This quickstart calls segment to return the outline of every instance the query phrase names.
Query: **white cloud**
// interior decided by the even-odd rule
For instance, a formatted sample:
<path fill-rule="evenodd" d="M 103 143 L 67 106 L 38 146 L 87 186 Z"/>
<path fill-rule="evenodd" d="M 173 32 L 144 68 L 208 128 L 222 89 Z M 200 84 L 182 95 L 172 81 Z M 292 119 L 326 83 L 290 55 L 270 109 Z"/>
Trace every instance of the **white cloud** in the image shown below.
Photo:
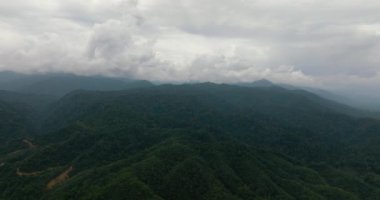
<path fill-rule="evenodd" d="M 15 0 L 10 2 L 0 1 L 0 69 L 28 72 L 71 72 L 85 74 L 119 75 L 157 81 L 207 81 L 222 82 L 249 81 L 261 78 L 267 78 L 276 81 L 310 85 L 317 84 L 328 87 L 334 85 L 341 87 L 348 85 L 346 80 L 352 80 L 352 84 L 363 85 L 379 84 L 380 58 L 379 10 L 380 2 L 373 0 L 360 1 L 356 0 L 341 1 L 335 0 L 211 0 L 207 1 L 193 0 L 113 0 L 105 1 L 97 0 L 85 1 L 33 0 L 27 1 Z"/>

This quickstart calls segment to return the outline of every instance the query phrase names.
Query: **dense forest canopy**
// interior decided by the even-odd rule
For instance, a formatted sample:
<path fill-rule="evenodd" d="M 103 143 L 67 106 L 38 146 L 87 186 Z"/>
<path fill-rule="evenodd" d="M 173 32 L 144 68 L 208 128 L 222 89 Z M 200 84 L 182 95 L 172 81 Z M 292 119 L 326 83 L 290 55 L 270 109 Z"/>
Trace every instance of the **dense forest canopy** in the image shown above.
<path fill-rule="evenodd" d="M 87 78 L 65 88 L 59 87 L 60 92 L 51 92 L 55 84 L 42 84 L 45 92 L 26 91 L 19 88 L 0 92 L 0 179 L 1 199 L 182 199 L 268 199 L 375 200 L 380 198 L 380 121 L 371 114 L 332 101 L 303 90 L 286 88 L 263 81 L 255 85 L 233 85 L 209 83 L 174 85 L 154 85 L 147 82 L 124 81 L 115 88 L 111 85 L 107 88 L 87 87 L 94 79 Z M 33 87 L 38 90 L 42 86 L 33 82 Z"/>

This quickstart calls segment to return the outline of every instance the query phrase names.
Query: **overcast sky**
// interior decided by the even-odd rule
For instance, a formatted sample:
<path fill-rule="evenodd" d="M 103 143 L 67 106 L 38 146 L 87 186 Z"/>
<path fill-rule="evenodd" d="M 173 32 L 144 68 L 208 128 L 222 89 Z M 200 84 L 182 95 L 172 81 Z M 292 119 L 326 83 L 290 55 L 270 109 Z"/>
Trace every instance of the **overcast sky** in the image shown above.
<path fill-rule="evenodd" d="M 205 0 L 41 0 L 0 0 L 0 70 L 11 70 L 31 73 L 40 72 L 71 72 L 88 75 L 97 74 L 120 76 L 166 82 L 197 81 L 230 82 L 246 82 L 264 78 L 279 82 L 322 87 L 364 87 L 376 91 L 380 83 L 380 0 Z"/>

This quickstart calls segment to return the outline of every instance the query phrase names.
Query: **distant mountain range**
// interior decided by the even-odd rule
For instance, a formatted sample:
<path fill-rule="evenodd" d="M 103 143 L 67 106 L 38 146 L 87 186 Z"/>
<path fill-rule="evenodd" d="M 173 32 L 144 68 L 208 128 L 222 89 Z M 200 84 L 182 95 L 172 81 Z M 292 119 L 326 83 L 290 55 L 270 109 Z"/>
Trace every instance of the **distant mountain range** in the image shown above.
<path fill-rule="evenodd" d="M 294 200 L 303 199 L 334 200 L 376 200 L 380 195 L 380 120 L 362 116 L 366 113 L 343 104 L 328 100 L 306 90 L 285 88 L 266 80 L 246 85 L 233 85 L 208 83 L 173 85 L 156 85 L 143 81 L 127 81 L 95 77 L 81 77 L 69 75 L 52 77 L 48 75 L 41 79 L 20 88 L 34 88 L 27 90 L 19 88 L 0 92 L 0 195 L 0 199 L 142 199 L 192 200 L 197 199 L 239 200 L 252 199 Z M 25 83 L 18 78 L 4 81 L 8 83 L 13 81 Z M 49 88 L 40 91 L 36 88 Z"/>
<path fill-rule="evenodd" d="M 147 81 L 133 80 L 113 78 L 104 77 L 96 76 L 81 76 L 70 74 L 57 74 L 35 75 L 30 75 L 20 74 L 9 72 L 2 72 L 0 75 L 0 90 L 8 90 L 26 93 L 38 94 L 43 95 L 49 95 L 53 96 L 60 97 L 74 90 L 80 90 L 78 89 L 87 90 L 120 90 L 139 87 L 143 87 L 152 86 L 153 84 Z"/>
<path fill-rule="evenodd" d="M 248 83 L 236 83 L 235 85 L 251 87 L 272 87 L 276 86 L 291 90 L 304 90 L 315 94 L 321 97 L 344 104 L 364 110 L 370 110 L 380 117 L 380 99 L 373 96 L 367 96 L 363 95 L 358 92 L 352 91 L 350 95 L 343 91 L 338 91 L 334 92 L 322 89 L 309 87 L 291 85 L 282 83 L 274 83 L 266 79 L 262 79 Z"/>
<path fill-rule="evenodd" d="M 117 78 L 98 76 L 82 76 L 71 74 L 36 74 L 32 75 L 22 74 L 6 71 L 8 72 L 0 72 L 0 90 L 7 90 L 19 92 L 53 96 L 56 97 L 60 97 L 74 90 L 82 89 L 85 90 L 96 90 L 100 91 L 109 90 L 120 90 L 132 88 L 148 87 L 153 85 L 155 85 L 148 81 Z M 304 90 L 310 92 L 327 99 L 338 102 L 360 109 L 378 111 L 380 114 L 380 98 L 378 99 L 374 97 L 359 95 L 352 95 L 356 93 L 348 95 L 344 92 L 333 92 L 321 89 L 315 88 L 298 86 L 280 83 L 274 83 L 267 79 L 257 80 L 257 81 L 241 83 L 235 83 L 235 85 L 250 87 L 272 87 L 276 86 L 291 90 Z"/>

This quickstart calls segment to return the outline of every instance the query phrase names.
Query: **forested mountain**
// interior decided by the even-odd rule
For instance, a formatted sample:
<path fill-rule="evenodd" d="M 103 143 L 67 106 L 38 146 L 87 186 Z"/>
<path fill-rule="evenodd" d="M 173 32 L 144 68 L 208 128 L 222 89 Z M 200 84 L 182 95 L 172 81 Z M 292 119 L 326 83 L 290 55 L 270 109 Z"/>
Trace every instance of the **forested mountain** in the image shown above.
<path fill-rule="evenodd" d="M 373 109 L 367 109 L 371 106 L 358 106 L 360 103 L 360 101 L 355 101 L 344 95 L 340 95 L 329 91 L 317 88 L 309 87 L 296 86 L 288 84 L 278 83 L 274 83 L 265 79 L 261 80 L 256 81 L 249 83 L 236 83 L 235 85 L 247 87 L 280 87 L 288 90 L 302 92 L 306 92 L 318 96 L 317 99 L 320 98 L 324 99 L 324 101 L 329 100 L 332 107 L 334 107 L 335 111 L 353 116 L 362 117 L 367 117 L 380 119 L 380 115 L 378 111 L 379 109 L 372 105 Z"/>
<path fill-rule="evenodd" d="M 150 86 L 117 91 L 96 91 L 76 90 L 55 101 L 51 101 L 48 96 L 38 96 L 38 98 L 46 97 L 46 107 L 22 101 L 12 104 L 4 98 L 0 103 L 1 127 L 2 147 L 0 153 L 0 199 L 193 199 L 287 199 L 291 200 L 306 199 L 336 200 L 356 199 L 373 200 L 380 199 L 380 120 L 358 117 L 350 107 L 324 99 L 314 94 L 299 90 L 289 90 L 273 85 L 245 87 L 220 84 L 205 83 L 197 84 Z M 25 109 L 34 109 L 42 113 L 37 121 L 30 120 Z M 36 132 L 33 124 L 38 124 L 40 128 Z"/>
<path fill-rule="evenodd" d="M 82 89 L 85 90 L 120 90 L 133 88 L 148 87 L 154 85 L 147 81 L 132 80 L 126 79 L 109 78 L 105 77 L 97 76 L 81 76 L 70 74 L 50 74 L 32 75 L 20 74 L 9 72 L 0 72 L 0 90 L 9 90 L 19 92 L 53 96 L 60 97 L 74 90 Z"/>

